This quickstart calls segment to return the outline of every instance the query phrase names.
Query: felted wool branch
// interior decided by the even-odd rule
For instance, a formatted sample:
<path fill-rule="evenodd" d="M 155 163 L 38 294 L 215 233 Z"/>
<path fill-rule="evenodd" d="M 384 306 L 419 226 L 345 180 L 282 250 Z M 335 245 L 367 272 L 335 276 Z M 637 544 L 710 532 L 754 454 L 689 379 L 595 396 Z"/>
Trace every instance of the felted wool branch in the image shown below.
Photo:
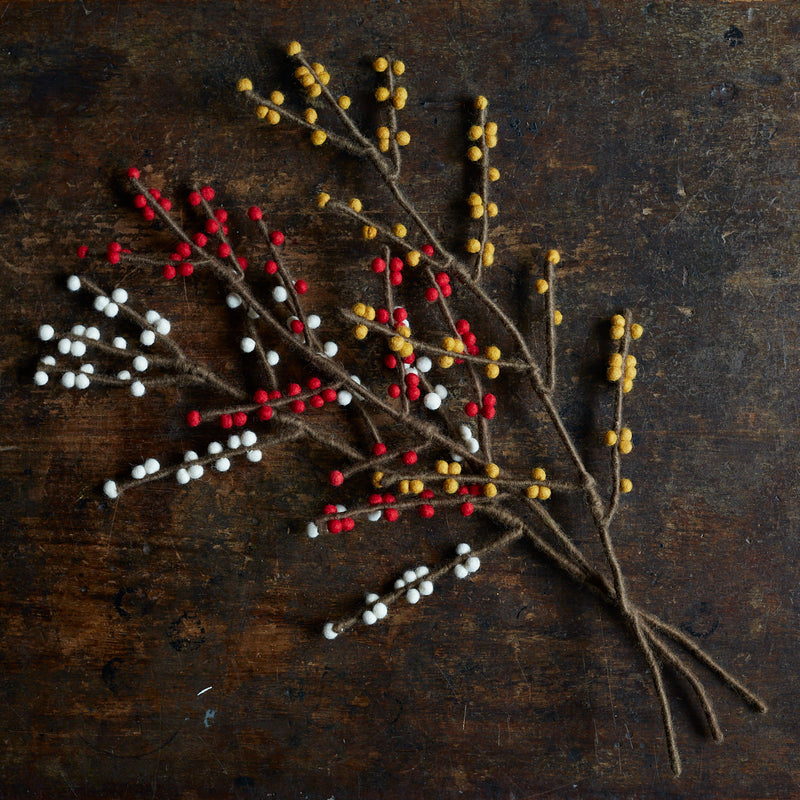
<path fill-rule="evenodd" d="M 466 159 L 477 173 L 464 207 L 477 230 L 464 243 L 465 255 L 454 254 L 412 202 L 402 182 L 402 150 L 412 139 L 399 120 L 408 98 L 405 64 L 380 56 L 372 64 L 381 81 L 374 95 L 386 118 L 372 134 L 361 129 L 350 113 L 351 97 L 333 92 L 330 74 L 294 41 L 287 50 L 296 63 L 295 75 L 311 104 L 299 111 L 288 110 L 283 92 L 258 93 L 246 77 L 237 86 L 262 120 L 273 126 L 285 121 L 308 130 L 312 147 L 333 146 L 372 165 L 397 207 L 391 219 L 365 211 L 360 199 L 340 200 L 322 191 L 316 206 L 353 224 L 370 249 L 364 270 L 375 286 L 346 308 L 322 315 L 307 306 L 308 282 L 294 278 L 284 251 L 284 233 L 269 229 L 260 206 L 250 206 L 247 216 L 263 240 L 267 289 L 257 281 L 229 235 L 227 211 L 217 206 L 211 186 L 197 186 L 187 195 L 191 212 L 185 225 L 161 190 L 146 187 L 137 168 L 127 171 L 134 204 L 145 220 L 158 221 L 172 239 L 167 255 L 137 254 L 113 241 L 104 250 L 107 263 L 153 267 L 165 280 L 209 278 L 220 284 L 228 307 L 240 314 L 240 349 L 250 357 L 257 391 L 244 375 L 236 382 L 187 355 L 160 311 L 138 308 L 121 286 L 108 292 L 88 277 L 73 275 L 66 280 L 69 291 L 87 293 L 103 327 L 124 323 L 129 336 L 79 324 L 60 332 L 47 322 L 38 329 L 41 340 L 55 343 L 56 352 L 42 357 L 33 381 L 42 387 L 56 376 L 65 388 L 83 390 L 93 385 L 128 390 L 136 399 L 165 387 L 203 386 L 218 403 L 187 410 L 186 425 L 211 428 L 205 454 L 190 451 L 166 467 L 154 457 L 134 466 L 129 477 L 108 479 L 102 490 L 113 501 L 146 482 L 170 478 L 184 485 L 213 472 L 227 473 L 236 459 L 258 464 L 265 449 L 300 440 L 315 441 L 342 461 L 327 477 L 333 492 L 346 483 L 363 491 L 363 501 L 348 508 L 334 500 L 307 514 L 306 536 L 346 533 L 361 524 L 385 527 L 402 517 L 421 519 L 420 529 L 436 514 L 479 515 L 494 526 L 492 538 L 480 547 L 455 542 L 453 556 L 440 565 L 406 566 L 388 591 L 367 593 L 362 607 L 322 627 L 325 638 L 333 639 L 361 623 L 372 626 L 403 601 L 414 606 L 450 575 L 462 580 L 476 574 L 485 560 L 521 540 L 617 611 L 651 674 L 674 773 L 682 767 L 662 672 L 667 668 L 688 681 L 715 740 L 723 739 L 714 708 L 695 667 L 700 663 L 758 712 L 767 710 L 762 701 L 679 629 L 642 610 L 631 595 L 610 531 L 626 495 L 634 487 L 621 466 L 634 447 L 624 408 L 637 376 L 637 361 L 631 350 L 644 331 L 628 309 L 612 317 L 609 332 L 612 350 L 606 374 L 614 392 L 613 420 L 600 437 L 611 450 L 609 476 L 594 475 L 563 418 L 557 401 L 557 328 L 564 318 L 555 301 L 560 254 L 547 251 L 534 287 L 543 300 L 541 326 L 532 340 L 482 286 L 496 257 L 489 230 L 499 208 L 490 190 L 501 175 L 489 158 L 497 142 L 497 124 L 488 119 L 488 100 L 481 95 L 474 102 L 475 120 L 467 132 Z M 504 401 L 488 388 L 503 371 L 520 390 L 529 392 L 561 447 L 546 468 L 536 463 L 503 463 L 493 456 L 493 422 Z M 546 507 L 553 493 L 581 496 L 605 556 L 601 565 L 592 564 Z M 340 343 L 347 334 L 382 351 L 383 375 L 362 380 L 344 360 Z M 304 370 L 300 382 L 283 371 L 287 362 Z M 514 424 L 535 424 L 533 415 Z"/>

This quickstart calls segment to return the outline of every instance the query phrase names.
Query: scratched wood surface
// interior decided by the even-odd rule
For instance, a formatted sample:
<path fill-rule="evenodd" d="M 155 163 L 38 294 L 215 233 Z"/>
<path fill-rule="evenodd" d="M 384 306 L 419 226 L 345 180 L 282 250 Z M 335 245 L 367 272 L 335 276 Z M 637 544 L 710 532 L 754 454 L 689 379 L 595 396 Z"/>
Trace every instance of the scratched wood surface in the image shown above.
<path fill-rule="evenodd" d="M 797 632 L 800 609 L 797 391 L 800 317 L 798 263 L 800 9 L 790 3 L 551 2 L 173 3 L 2 3 L 0 25 L 0 792 L 4 797 L 475 798 L 787 798 L 800 796 Z M 112 238 L 143 247 L 153 238 L 133 211 L 119 177 L 129 163 L 145 168 L 152 185 L 179 189 L 195 178 L 213 181 L 244 237 L 243 208 L 260 201 L 288 235 L 287 251 L 323 309 L 360 291 L 370 253 L 342 223 L 318 219 L 310 199 L 322 184 L 382 203 L 373 175 L 285 126 L 266 131 L 231 88 L 242 73 L 266 90 L 291 85 L 281 46 L 299 38 L 357 102 L 367 104 L 374 79 L 367 68 L 375 54 L 394 52 L 408 64 L 408 190 L 452 245 L 463 239 L 465 101 L 483 91 L 500 128 L 496 266 L 487 275 L 492 294 L 518 317 L 527 313 L 525 270 L 549 245 L 563 251 L 559 404 L 579 442 L 600 469 L 596 432 L 607 425 L 608 391 L 602 380 L 602 320 L 629 304 L 647 326 L 630 411 L 636 446 L 625 467 L 636 484 L 616 527 L 619 551 L 636 601 L 682 628 L 765 697 L 771 712 L 756 716 L 709 677 L 727 741 L 713 745 L 679 682 L 667 683 L 686 769 L 679 781 L 670 775 L 649 676 L 620 620 L 521 544 L 490 560 L 470 582 L 442 581 L 431 599 L 330 643 L 319 634 L 322 621 L 355 608 L 362 596 L 414 563 L 431 563 L 463 538 L 479 542 L 486 532 L 443 517 L 309 543 L 301 524 L 318 505 L 332 461 L 321 452 L 285 448 L 253 466 L 183 488 L 164 483 L 107 504 L 97 486 L 150 454 L 169 461 L 198 440 L 181 425 L 189 399 L 176 390 L 140 401 L 100 389 L 79 393 L 32 387 L 39 323 L 90 320 L 93 312 L 61 288 L 80 241 L 102 248 Z M 177 336 L 194 354 L 235 376 L 241 365 L 236 336 L 214 288 L 200 280 L 169 286 L 141 270 L 125 275 L 125 285 L 172 318 Z M 561 463 L 523 413 L 527 397 L 507 384 L 508 408 L 495 423 L 503 459 Z M 576 522 L 570 533 L 598 560 L 590 529 Z M 95 275 L 113 285 L 120 272 L 98 263 Z M 576 509 L 557 501 L 553 507 L 570 524 Z"/>

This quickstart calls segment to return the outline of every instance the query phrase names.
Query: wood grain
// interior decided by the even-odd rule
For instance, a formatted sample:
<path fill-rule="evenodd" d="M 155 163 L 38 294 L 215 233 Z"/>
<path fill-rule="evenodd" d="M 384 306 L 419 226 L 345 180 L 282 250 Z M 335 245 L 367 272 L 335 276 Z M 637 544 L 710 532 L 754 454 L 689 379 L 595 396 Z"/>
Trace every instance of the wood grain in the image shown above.
<path fill-rule="evenodd" d="M 800 15 L 792 3 L 375 2 L 83 3 L 7 2 L 0 9 L 0 565 L 0 780 L 3 797 L 479 798 L 791 798 L 800 795 L 798 692 L 798 374 L 798 79 Z M 670 776 L 649 675 L 619 620 L 520 543 L 487 563 L 471 582 L 443 582 L 426 602 L 330 643 L 318 635 L 322 621 L 354 610 L 363 596 L 412 563 L 433 563 L 457 542 L 487 537 L 480 525 L 443 518 L 309 543 L 301 526 L 324 493 L 329 456 L 286 447 L 260 464 L 182 488 L 158 484 L 109 506 L 96 487 L 148 455 L 173 459 L 196 440 L 181 424 L 193 396 L 175 392 L 141 402 L 109 392 L 72 393 L 32 387 L 41 320 L 63 325 L 92 313 L 61 289 L 77 243 L 161 244 L 132 211 L 120 177 L 130 163 L 178 196 L 195 179 L 213 181 L 234 220 L 234 235 L 248 239 L 243 210 L 258 201 L 287 233 L 287 254 L 323 309 L 361 293 L 370 253 L 344 224 L 318 218 L 311 200 L 321 185 L 384 210 L 388 200 L 368 171 L 284 126 L 265 131 L 232 88 L 243 73 L 265 90 L 292 85 L 281 47 L 292 37 L 301 40 L 368 117 L 372 56 L 395 52 L 408 65 L 406 176 L 410 193 L 452 246 L 464 239 L 464 136 L 469 98 L 483 91 L 500 129 L 496 264 L 486 276 L 493 295 L 518 318 L 529 312 L 526 272 L 548 246 L 560 248 L 560 408 L 593 465 L 605 458 L 597 442 L 611 403 L 603 375 L 603 319 L 628 305 L 648 331 L 639 348 L 640 376 L 629 406 L 636 447 L 624 463 L 636 486 L 618 520 L 616 540 L 634 599 L 691 635 L 766 698 L 771 713 L 755 716 L 709 678 L 727 738 L 722 747 L 711 744 L 682 685 L 669 683 L 686 771 L 678 781 Z M 241 370 L 236 333 L 214 287 L 200 280 L 169 286 L 140 269 L 125 276 L 125 285 L 172 318 L 177 338 L 199 358 L 234 376 Z M 558 463 L 521 390 L 507 383 L 496 428 L 502 459 Z M 568 502 L 553 503 L 578 543 L 599 560 L 600 548 Z M 113 285 L 120 273 L 98 264 L 97 276 Z"/>

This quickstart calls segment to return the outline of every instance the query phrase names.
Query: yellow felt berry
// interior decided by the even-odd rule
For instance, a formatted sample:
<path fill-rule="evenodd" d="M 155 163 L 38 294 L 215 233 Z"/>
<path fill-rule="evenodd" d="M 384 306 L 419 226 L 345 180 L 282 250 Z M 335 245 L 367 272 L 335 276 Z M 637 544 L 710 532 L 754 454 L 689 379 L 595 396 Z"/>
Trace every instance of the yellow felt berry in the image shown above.
<path fill-rule="evenodd" d="M 353 334 L 357 340 L 361 340 L 365 339 L 368 334 L 368 329 L 366 325 L 360 324 L 354 327 Z"/>
<path fill-rule="evenodd" d="M 370 240 L 376 238 L 377 234 L 377 230 L 374 226 L 366 225 L 362 227 L 362 235 L 365 240 Z"/>
<path fill-rule="evenodd" d="M 538 481 L 542 481 L 546 480 L 546 472 L 542 467 L 537 467 L 532 470 L 532 475 L 533 479 Z"/>
<path fill-rule="evenodd" d="M 260 119 L 264 119 L 267 115 L 270 109 L 266 106 L 260 105 L 256 107 L 256 116 Z"/>
<path fill-rule="evenodd" d="M 399 481 L 397 486 L 398 490 L 401 494 L 408 494 L 410 489 L 409 481 L 404 479 Z"/>
<path fill-rule="evenodd" d="M 636 368 L 632 367 L 626 367 L 625 374 L 625 378 L 631 380 L 635 379 L 638 375 Z"/>
<path fill-rule="evenodd" d="M 500 177 L 500 173 L 498 169 L 494 167 L 489 169 L 488 174 L 490 181 L 497 181 Z"/>
<path fill-rule="evenodd" d="M 360 213 L 362 209 L 362 204 L 359 198 L 352 198 L 348 204 L 351 209 L 357 213 Z"/>
<path fill-rule="evenodd" d="M 632 432 L 630 428 L 625 427 L 620 430 L 620 439 L 623 441 L 632 441 Z"/>
<path fill-rule="evenodd" d="M 322 145 L 326 141 L 327 137 L 326 133 L 323 131 L 318 129 L 311 132 L 311 140 L 313 144 L 317 146 Z"/>
<path fill-rule="evenodd" d="M 498 377 L 500 371 L 499 367 L 495 364 L 487 364 L 485 368 L 485 373 L 488 379 L 494 379 Z"/>
<path fill-rule="evenodd" d="M 366 306 L 363 302 L 359 302 L 354 305 L 352 309 L 354 314 L 360 317 L 364 317 L 366 310 Z"/>
<path fill-rule="evenodd" d="M 288 56 L 292 56 L 296 55 L 300 53 L 302 49 L 300 43 L 296 41 L 293 41 L 288 44 L 286 51 Z"/>
<path fill-rule="evenodd" d="M 390 146 L 390 142 L 389 139 L 378 139 L 378 147 L 379 151 L 384 153 L 388 151 Z"/>
<path fill-rule="evenodd" d="M 455 339 L 455 343 L 453 348 L 454 352 L 458 353 L 460 354 L 464 352 L 465 348 L 464 342 L 460 339 Z"/>
<path fill-rule="evenodd" d="M 348 110 L 351 104 L 351 99 L 348 95 L 343 95 L 338 98 L 337 103 L 340 108 L 344 110 Z"/>
<path fill-rule="evenodd" d="M 449 478 L 444 481 L 443 486 L 445 492 L 449 494 L 453 494 L 457 492 L 459 485 L 458 481 L 452 478 Z"/>
<path fill-rule="evenodd" d="M 460 475 L 462 471 L 461 463 L 454 461 L 449 464 L 448 470 L 450 475 Z"/>
<path fill-rule="evenodd" d="M 379 57 L 374 60 L 372 67 L 375 71 L 380 73 L 385 72 L 388 67 L 388 60 L 384 57 Z"/>
<path fill-rule="evenodd" d="M 435 465 L 435 469 L 437 473 L 444 475 L 448 474 L 448 462 L 444 460 L 438 460 Z"/>
<path fill-rule="evenodd" d="M 441 344 L 442 348 L 450 352 L 454 350 L 455 346 L 455 339 L 449 336 L 442 339 Z"/>
<path fill-rule="evenodd" d="M 623 440 L 619 442 L 619 451 L 623 454 L 628 454 L 632 451 L 633 447 L 632 442 L 628 440 Z"/>
<path fill-rule="evenodd" d="M 628 354 L 630 355 L 627 355 L 625 360 L 626 366 L 631 367 L 635 367 L 637 364 L 637 360 L 635 356 Z"/>
<path fill-rule="evenodd" d="M 237 90 L 241 92 L 252 91 L 253 87 L 252 82 L 249 78 L 241 78 L 237 83 Z"/>
<path fill-rule="evenodd" d="M 421 256 L 419 252 L 413 250 L 406 253 L 406 263 L 410 266 L 414 267 L 418 265 L 420 261 Z"/>
<path fill-rule="evenodd" d="M 404 238 L 407 234 L 407 229 L 402 223 L 397 223 L 393 226 L 392 230 L 395 236 L 399 238 Z"/>
<path fill-rule="evenodd" d="M 312 86 L 316 83 L 314 76 L 310 74 L 306 69 L 298 78 L 302 86 L 307 89 Z"/>
<path fill-rule="evenodd" d="M 369 321 L 373 321 L 376 316 L 376 312 L 374 307 L 370 306 L 366 306 L 366 309 L 364 315 L 365 319 Z"/>
<path fill-rule="evenodd" d="M 609 366 L 617 367 L 621 367 L 623 362 L 622 355 L 619 353 L 613 353 L 609 358 Z"/>
<path fill-rule="evenodd" d="M 387 126 L 380 126 L 376 131 L 376 136 L 379 140 L 384 139 L 390 139 L 390 132 Z"/>
<path fill-rule="evenodd" d="M 494 259 L 494 254 L 495 250 L 494 246 L 491 242 L 487 242 L 484 247 L 482 258 L 482 262 L 483 266 L 492 266 Z"/>
<path fill-rule="evenodd" d="M 498 212 L 498 207 L 496 203 L 492 202 L 487 205 L 487 212 L 488 216 L 492 218 L 497 216 Z"/>
<path fill-rule="evenodd" d="M 402 130 L 397 132 L 395 138 L 397 142 L 400 146 L 406 146 L 410 143 L 411 139 L 410 134 L 406 130 Z"/>
<path fill-rule="evenodd" d="M 389 98 L 390 94 L 388 87 L 378 87 L 375 92 L 375 97 L 378 102 L 384 102 Z"/>
<path fill-rule="evenodd" d="M 492 498 L 496 496 L 498 492 L 496 485 L 490 482 L 484 485 L 483 490 L 483 494 L 485 497 Z"/>
<path fill-rule="evenodd" d="M 320 83 L 327 86 L 330 80 L 330 75 L 327 71 L 323 71 L 323 72 L 319 74 L 319 79 Z"/>
<path fill-rule="evenodd" d="M 315 83 L 307 88 L 307 92 L 310 97 L 314 98 L 318 97 L 321 93 L 321 87 L 319 83 Z"/>
<path fill-rule="evenodd" d="M 530 499 L 536 499 L 539 497 L 540 487 L 537 485 L 532 485 L 527 487 L 526 492 L 526 496 Z"/>
<path fill-rule="evenodd" d="M 401 325 L 396 329 L 398 334 L 406 338 L 410 337 L 411 332 L 410 328 L 406 325 Z"/>
<path fill-rule="evenodd" d="M 270 109 L 267 114 L 267 120 L 270 124 L 274 125 L 278 124 L 281 118 L 279 113 L 273 109 Z"/>
<path fill-rule="evenodd" d="M 622 478 L 620 481 L 620 491 L 623 493 L 628 493 L 632 491 L 633 485 L 630 479 L 626 478 Z"/>
<path fill-rule="evenodd" d="M 553 314 L 553 321 L 555 326 L 559 326 L 563 320 L 563 315 L 561 311 L 556 309 Z"/>
<path fill-rule="evenodd" d="M 441 355 L 438 359 L 438 364 L 441 368 L 446 369 L 450 368 L 454 364 L 454 359 L 450 356 Z"/>
<path fill-rule="evenodd" d="M 468 138 L 472 141 L 477 141 L 483 134 L 483 130 L 481 126 L 477 125 L 474 125 L 469 128 L 468 133 Z"/>
<path fill-rule="evenodd" d="M 607 446 L 614 446 L 617 442 L 618 438 L 616 432 L 612 430 L 610 430 L 605 433 L 604 441 Z"/>
<path fill-rule="evenodd" d="M 325 192 L 321 192 L 317 198 L 317 204 L 319 209 L 325 208 L 325 207 L 331 199 L 329 194 Z"/>
<path fill-rule="evenodd" d="M 477 253 L 481 250 L 481 245 L 479 240 L 472 238 L 467 241 L 466 246 L 466 250 L 471 253 Z"/>
<path fill-rule="evenodd" d="M 388 344 L 389 348 L 394 352 L 398 351 L 402 348 L 406 341 L 400 335 L 395 335 L 390 338 Z"/>
<path fill-rule="evenodd" d="M 545 500 L 549 499 L 552 493 L 550 488 L 542 485 L 539 489 L 539 500 Z"/>
<path fill-rule="evenodd" d="M 491 136 L 487 134 L 485 138 L 486 143 L 488 148 L 493 148 L 497 146 L 498 140 L 496 136 Z"/>
<path fill-rule="evenodd" d="M 479 206 L 483 203 L 482 199 L 480 195 L 474 192 L 472 192 L 467 199 L 467 204 L 470 206 Z"/>
<path fill-rule="evenodd" d="M 467 154 L 468 159 L 474 162 L 479 160 L 482 156 L 482 152 L 480 148 L 476 146 L 473 146 L 468 149 Z"/>
<path fill-rule="evenodd" d="M 611 319 L 611 326 L 623 326 L 626 324 L 623 316 L 619 314 L 614 314 Z"/>
<path fill-rule="evenodd" d="M 632 390 L 633 386 L 633 381 L 629 379 L 625 379 L 623 385 L 623 393 L 628 393 Z"/>
<path fill-rule="evenodd" d="M 317 120 L 318 116 L 316 110 L 312 108 L 307 108 L 304 112 L 304 117 L 307 122 L 311 124 L 315 124 Z"/>
<path fill-rule="evenodd" d="M 642 326 L 637 323 L 631 325 L 630 333 L 631 331 L 631 338 L 635 339 L 639 339 L 642 335 L 644 330 Z"/>
<path fill-rule="evenodd" d="M 549 249 L 545 255 L 545 260 L 552 265 L 556 265 L 560 262 L 561 258 L 560 253 L 554 249 Z"/>
<path fill-rule="evenodd" d="M 496 122 L 487 122 L 485 129 L 487 136 L 496 136 L 498 129 Z"/>
<path fill-rule="evenodd" d="M 399 110 L 404 108 L 406 102 L 408 98 L 408 92 L 406 88 L 401 86 L 396 89 L 393 96 L 392 101 L 395 108 Z"/>
<path fill-rule="evenodd" d="M 484 471 L 487 477 L 494 479 L 499 476 L 500 470 L 498 465 L 490 462 L 485 466 Z"/>
<path fill-rule="evenodd" d="M 299 79 L 306 75 L 310 74 L 307 67 L 300 65 L 294 72 L 294 76 Z"/>
<path fill-rule="evenodd" d="M 621 339 L 624 335 L 625 330 L 623 326 L 618 326 L 616 325 L 611 328 L 610 332 L 610 336 L 612 340 L 617 340 Z"/>
<path fill-rule="evenodd" d="M 405 342 L 398 353 L 402 356 L 400 357 L 406 358 L 412 355 L 414 351 L 413 346 L 410 342 Z"/>
<path fill-rule="evenodd" d="M 316 75 L 319 76 L 323 74 L 325 70 L 324 66 L 320 63 L 316 62 L 311 64 L 311 68 Z"/>
<path fill-rule="evenodd" d="M 610 366 L 607 371 L 607 379 L 612 382 L 618 381 L 622 376 L 622 372 L 620 368 L 615 366 Z"/>
<path fill-rule="evenodd" d="M 410 481 L 409 488 L 413 494 L 420 494 L 424 489 L 424 482 L 418 479 L 414 479 Z"/>
<path fill-rule="evenodd" d="M 405 71 L 405 64 L 401 61 L 397 60 L 392 63 L 392 71 L 395 76 L 401 76 Z"/>
<path fill-rule="evenodd" d="M 274 104 L 279 106 L 283 104 L 285 99 L 283 94 L 279 91 L 273 91 L 270 95 L 270 99 Z"/>
<path fill-rule="evenodd" d="M 549 285 L 547 281 L 543 279 L 537 279 L 535 286 L 537 293 L 541 294 L 545 294 L 549 289 Z"/>
<path fill-rule="evenodd" d="M 373 473 L 372 479 L 372 483 L 375 488 L 381 488 L 382 482 L 384 475 L 384 473 L 380 471 L 377 471 Z"/>
<path fill-rule="evenodd" d="M 483 216 L 484 210 L 482 205 L 478 205 L 470 207 L 470 217 L 473 219 L 479 219 Z"/>
<path fill-rule="evenodd" d="M 488 99 L 484 96 L 480 95 L 475 99 L 474 104 L 475 109 L 480 110 L 487 108 L 488 104 Z"/>
<path fill-rule="evenodd" d="M 500 359 L 501 355 L 501 350 L 496 346 L 492 345 L 485 348 L 485 357 L 492 361 L 496 361 Z"/>

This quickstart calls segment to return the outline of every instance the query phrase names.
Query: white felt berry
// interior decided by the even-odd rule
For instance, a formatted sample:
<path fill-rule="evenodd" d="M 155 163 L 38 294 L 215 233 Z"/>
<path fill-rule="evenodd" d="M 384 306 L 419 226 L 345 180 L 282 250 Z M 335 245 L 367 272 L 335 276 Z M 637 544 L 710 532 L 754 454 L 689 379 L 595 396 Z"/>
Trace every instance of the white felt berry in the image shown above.
<path fill-rule="evenodd" d="M 323 630 L 323 634 L 326 639 L 331 640 L 335 639 L 339 635 L 334 631 L 332 623 L 329 622 L 324 625 Z"/>
<path fill-rule="evenodd" d="M 134 480 L 141 480 L 147 475 L 144 465 L 140 464 L 133 467 L 131 471 L 131 475 Z"/>
<path fill-rule="evenodd" d="M 383 619 L 387 616 L 388 612 L 388 608 L 385 604 L 381 602 L 377 602 L 373 607 L 372 611 L 378 619 Z"/>
<path fill-rule="evenodd" d="M 99 312 L 103 312 L 106 307 L 110 302 L 109 298 L 103 295 L 96 296 L 93 304 L 95 309 Z"/>
<path fill-rule="evenodd" d="M 250 337 L 243 337 L 240 344 L 241 350 L 245 353 L 252 353 L 256 347 L 256 343 L 254 339 Z"/>
<path fill-rule="evenodd" d="M 332 358 L 336 356 L 338 352 L 338 345 L 333 341 L 326 341 L 323 346 L 323 352 L 327 357 Z"/>
<path fill-rule="evenodd" d="M 88 388 L 91 382 L 89 376 L 85 372 L 81 372 L 76 376 L 75 381 L 75 387 L 80 390 Z"/>
<path fill-rule="evenodd" d="M 321 324 L 321 318 L 316 314 L 310 314 L 306 321 L 309 329 L 315 330 L 319 328 Z"/>
<path fill-rule="evenodd" d="M 40 326 L 38 333 L 40 340 L 44 341 L 48 341 L 52 339 L 55 335 L 55 331 L 52 325 L 48 324 L 44 324 Z"/>
<path fill-rule="evenodd" d="M 407 591 L 406 596 L 407 602 L 411 604 L 415 604 L 419 601 L 420 597 L 420 592 L 416 588 L 412 588 Z"/>
<path fill-rule="evenodd" d="M 64 373 L 61 377 L 61 382 L 64 387 L 68 389 L 74 388 L 75 384 L 75 374 L 70 371 Z"/>
<path fill-rule="evenodd" d="M 63 338 L 58 341 L 57 348 L 60 354 L 66 355 L 70 353 L 72 343 L 70 339 L 66 338 Z"/>
<path fill-rule="evenodd" d="M 432 362 L 430 358 L 426 356 L 422 356 L 417 358 L 415 363 L 417 370 L 421 373 L 426 373 L 430 371 L 432 367 Z"/>
<path fill-rule="evenodd" d="M 234 293 L 229 293 L 226 298 L 226 303 L 230 309 L 235 309 L 242 305 L 242 300 L 240 296 Z"/>
<path fill-rule="evenodd" d="M 457 555 L 464 555 L 471 552 L 471 548 L 469 544 L 465 543 L 459 543 L 456 548 Z"/>
<path fill-rule="evenodd" d="M 153 309 L 149 309 L 145 314 L 145 318 L 149 325 L 154 325 L 161 317 L 160 313 Z"/>
<path fill-rule="evenodd" d="M 123 349 L 127 349 L 127 342 L 122 336 L 118 336 L 113 338 L 112 344 L 115 348 L 125 350 Z"/>
<path fill-rule="evenodd" d="M 71 275 L 67 280 L 67 286 L 68 290 L 73 292 L 78 291 L 81 287 L 81 283 L 80 278 L 76 275 Z"/>
<path fill-rule="evenodd" d="M 38 386 L 43 386 L 47 384 L 49 377 L 47 373 L 41 370 L 35 372 L 33 377 L 34 383 Z"/>
<path fill-rule="evenodd" d="M 247 457 L 249 461 L 253 463 L 257 463 L 261 461 L 263 455 L 261 450 L 256 449 L 247 451 Z"/>
<path fill-rule="evenodd" d="M 247 430 L 241 434 L 241 444 L 246 447 L 252 447 L 256 443 L 257 439 L 257 435 L 253 431 Z"/>
<path fill-rule="evenodd" d="M 273 299 L 278 303 L 282 303 L 286 301 L 288 297 L 287 290 L 281 285 L 274 287 L 272 294 Z"/>
<path fill-rule="evenodd" d="M 169 334 L 171 329 L 171 323 L 166 318 L 162 318 L 158 320 L 155 326 L 157 332 L 162 335 L 165 336 Z"/>
<path fill-rule="evenodd" d="M 152 346 L 155 342 L 156 338 L 156 335 L 154 331 L 147 329 L 142 331 L 139 338 L 142 345 L 148 347 Z"/>
<path fill-rule="evenodd" d="M 118 497 L 118 491 L 116 483 L 112 480 L 107 480 L 103 486 L 103 491 L 106 496 L 111 499 L 114 499 Z"/>
<path fill-rule="evenodd" d="M 229 470 L 231 465 L 230 460 L 226 457 L 222 457 L 215 462 L 215 468 L 220 472 L 225 472 Z"/>
<path fill-rule="evenodd" d="M 78 340 L 71 343 L 70 350 L 70 354 L 76 357 L 82 357 L 86 352 L 86 344 L 82 341 Z"/>
<path fill-rule="evenodd" d="M 306 527 L 306 533 L 309 538 L 315 538 L 319 536 L 319 530 L 317 525 L 313 522 L 309 522 Z"/>
<path fill-rule="evenodd" d="M 280 357 L 278 353 L 273 350 L 269 350 L 266 355 L 267 363 L 271 366 L 276 366 L 280 361 Z"/>
<path fill-rule="evenodd" d="M 104 315 L 109 318 L 113 318 L 117 316 L 119 312 L 119 305 L 113 302 L 109 302 L 103 310 Z"/>
<path fill-rule="evenodd" d="M 427 409 L 433 411 L 437 410 L 441 407 L 442 399 L 438 393 L 434 392 L 430 392 L 425 395 L 423 401 L 424 404 Z"/>
<path fill-rule="evenodd" d="M 176 473 L 176 479 L 179 484 L 184 485 L 188 483 L 191 479 L 188 470 L 184 468 L 179 468 Z"/>
<path fill-rule="evenodd" d="M 137 380 L 132 382 L 130 388 L 131 394 L 135 397 L 142 397 L 146 392 L 146 387 L 141 381 Z"/>
<path fill-rule="evenodd" d="M 128 294 L 126 290 L 122 288 L 118 288 L 113 291 L 111 296 L 113 301 L 119 304 L 125 304 L 128 299 Z"/>
<path fill-rule="evenodd" d="M 160 465 L 158 461 L 154 458 L 148 458 L 144 463 L 144 467 L 148 475 L 149 474 L 153 474 L 159 471 Z"/>
<path fill-rule="evenodd" d="M 188 468 L 189 475 L 192 480 L 196 480 L 202 477 L 204 473 L 204 469 L 202 465 L 196 463 L 192 463 Z"/>
<path fill-rule="evenodd" d="M 139 372 L 143 372 L 147 370 L 149 365 L 148 359 L 144 356 L 136 356 L 133 360 L 132 365 L 135 370 Z"/>

